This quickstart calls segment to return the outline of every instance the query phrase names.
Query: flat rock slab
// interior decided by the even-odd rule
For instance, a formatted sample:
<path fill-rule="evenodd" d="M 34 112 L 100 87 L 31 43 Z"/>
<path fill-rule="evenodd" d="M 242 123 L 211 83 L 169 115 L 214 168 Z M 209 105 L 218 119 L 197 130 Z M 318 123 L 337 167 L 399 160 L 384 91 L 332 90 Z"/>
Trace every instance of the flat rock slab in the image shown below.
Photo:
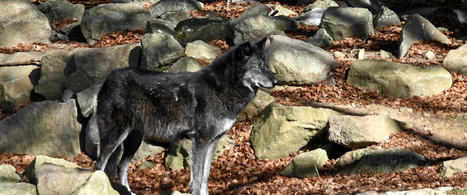
<path fill-rule="evenodd" d="M 325 150 L 321 149 L 316 149 L 311 151 L 300 154 L 293 158 L 291 162 L 287 166 L 280 174 L 285 176 L 292 177 L 297 177 L 302 178 L 311 177 L 319 175 L 319 171 L 329 159 Z"/>
<path fill-rule="evenodd" d="M 21 106 L 27 105 L 30 101 L 30 94 L 33 89 L 33 81 L 31 76 L 35 70 L 39 70 L 39 66 L 29 65 L 27 66 L 14 66 L 0 67 L 0 108 L 6 111 L 10 111 Z"/>
<path fill-rule="evenodd" d="M 197 40 L 201 40 L 207 42 L 214 40 L 219 40 L 228 37 L 230 38 L 233 37 L 232 25 L 227 21 L 221 19 L 213 18 L 192 18 L 179 22 L 175 28 L 175 38 L 179 41 L 181 45 L 185 45 L 190 42 L 192 42 Z"/>
<path fill-rule="evenodd" d="M 0 195 L 37 195 L 37 193 L 36 186 L 32 184 L 22 182 L 20 183 L 0 183 Z"/>
<path fill-rule="evenodd" d="M 203 68 L 203 66 L 200 61 L 194 58 L 190 57 L 183 57 L 179 59 L 172 65 L 171 65 L 168 71 L 169 72 L 194 72 L 199 70 Z"/>
<path fill-rule="evenodd" d="M 250 141 L 255 152 L 255 156 L 260 160 L 265 159 L 275 160 L 281 158 L 286 157 L 290 154 L 297 151 L 304 146 L 319 132 L 323 130 L 328 122 L 328 117 L 337 113 L 328 109 L 316 109 L 311 107 L 299 106 L 282 106 L 278 104 L 270 104 L 259 117 L 252 130 Z"/>
<path fill-rule="evenodd" d="M 70 62 L 73 55 L 73 51 L 69 50 L 54 50 L 43 55 L 41 59 L 41 75 L 37 85 L 35 85 L 34 90 L 37 93 L 42 95 L 50 100 L 55 100 L 61 98 L 63 91 L 65 87 L 65 69 Z"/>
<path fill-rule="evenodd" d="M 403 58 L 407 52 L 410 47 L 416 42 L 424 40 L 430 41 L 434 41 L 445 44 L 449 44 L 452 42 L 442 33 L 429 21 L 423 17 L 418 14 L 415 14 L 408 17 L 407 20 L 402 29 L 401 40 L 402 40 L 399 49 L 399 58 Z"/>
<path fill-rule="evenodd" d="M 396 97 L 428 96 L 438 94 L 452 86 L 452 77 L 450 73 L 441 66 L 414 66 L 407 64 L 396 63 L 388 61 L 366 60 L 357 60 L 352 65 L 349 71 L 347 81 L 348 84 L 355 86 L 362 90 L 378 91 L 384 94 Z"/>
<path fill-rule="evenodd" d="M 148 8 L 152 18 L 160 18 L 171 21 L 176 24 L 181 21 L 191 18 L 190 11 L 196 10 L 203 11 L 203 4 L 195 0 L 161 0 L 151 6 Z"/>
<path fill-rule="evenodd" d="M 283 84 L 293 85 L 310 84 L 324 80 L 328 78 L 328 74 L 332 66 L 336 64 L 332 54 L 318 47 L 312 45 L 300 40 L 290 38 L 286 36 L 279 35 L 275 35 L 270 37 L 271 43 L 268 49 L 269 63 L 270 68 L 282 85 Z"/>
<path fill-rule="evenodd" d="M 81 130 L 81 125 L 77 121 L 77 109 L 75 105 L 75 100 L 70 100 L 63 103 L 52 101 L 45 101 L 32 104 L 22 109 L 18 112 L 0 121 L 0 153 L 15 153 L 24 154 L 57 156 L 72 157 L 76 155 L 80 152 L 79 141 L 79 134 Z"/>
<path fill-rule="evenodd" d="M 342 173 L 348 173 L 352 174 L 367 173 L 375 174 L 380 173 L 390 173 L 396 171 L 400 171 L 426 164 L 426 160 L 424 156 L 406 149 L 385 149 L 377 150 L 363 149 L 359 149 L 361 150 L 352 151 L 345 154 L 336 160 L 336 165 L 342 167 Z"/>
<path fill-rule="evenodd" d="M 38 8 L 28 1 L 24 0 L 2 0 L 0 3 L 0 24 L 1 28 L 0 29 L 0 47 L 10 46 L 14 46 L 20 43 L 36 43 L 34 42 L 50 43 L 49 39 L 52 32 L 48 19 L 44 14 L 40 12 Z"/>
<path fill-rule="evenodd" d="M 325 28 L 334 40 L 341 40 L 345 38 L 352 37 L 367 38 L 369 34 L 373 32 L 373 17 L 371 13 L 368 9 L 362 8 L 353 8 L 349 7 L 343 8 L 332 7 L 327 9 L 323 14 L 323 17 L 321 23 L 321 27 Z"/>
<path fill-rule="evenodd" d="M 26 169 L 23 174 L 32 182 L 35 183 L 37 182 L 37 171 L 40 166 L 45 163 L 47 163 L 62 166 L 66 168 L 78 168 L 79 166 L 73 163 L 63 159 L 54 158 L 47 156 L 41 155 L 37 155 L 34 160 L 30 163 Z"/>
<path fill-rule="evenodd" d="M 374 115 L 362 116 L 345 116 L 337 115 L 329 117 L 329 135 L 328 139 L 331 141 L 346 147 L 354 149 L 355 148 L 359 148 L 386 141 L 388 141 L 391 134 L 399 131 L 400 129 L 397 123 L 393 120 L 386 117 Z"/>
<path fill-rule="evenodd" d="M 198 40 L 187 44 L 185 49 L 185 53 L 187 56 L 199 59 L 204 59 L 210 62 L 212 62 L 216 57 L 216 56 L 220 55 L 221 51 L 219 48 L 208 44 L 200 40 Z"/>
<path fill-rule="evenodd" d="M 451 160 L 443 162 L 443 165 L 441 171 L 441 175 L 443 175 L 445 177 L 451 177 L 455 174 L 458 173 L 467 172 L 467 156 L 465 157 L 460 158 L 453 160 Z"/>
<path fill-rule="evenodd" d="M 456 72 L 462 73 L 463 75 L 467 75 L 467 44 L 464 45 L 454 50 L 450 50 L 447 55 L 443 62 L 443 66 L 447 69 Z"/>

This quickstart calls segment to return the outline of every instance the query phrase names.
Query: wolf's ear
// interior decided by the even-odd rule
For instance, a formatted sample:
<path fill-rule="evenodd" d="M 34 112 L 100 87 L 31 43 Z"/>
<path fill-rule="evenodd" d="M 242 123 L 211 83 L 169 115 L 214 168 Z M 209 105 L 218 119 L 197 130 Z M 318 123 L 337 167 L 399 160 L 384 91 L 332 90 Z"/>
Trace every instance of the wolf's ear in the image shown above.
<path fill-rule="evenodd" d="M 253 49 L 250 43 L 251 42 L 245 42 L 238 46 L 236 54 L 236 58 L 239 59 L 241 59 L 252 55 L 253 53 Z"/>
<path fill-rule="evenodd" d="M 270 41 L 268 37 L 265 37 L 256 43 L 257 47 L 261 49 L 265 49 L 265 48 L 269 47 L 270 43 Z"/>

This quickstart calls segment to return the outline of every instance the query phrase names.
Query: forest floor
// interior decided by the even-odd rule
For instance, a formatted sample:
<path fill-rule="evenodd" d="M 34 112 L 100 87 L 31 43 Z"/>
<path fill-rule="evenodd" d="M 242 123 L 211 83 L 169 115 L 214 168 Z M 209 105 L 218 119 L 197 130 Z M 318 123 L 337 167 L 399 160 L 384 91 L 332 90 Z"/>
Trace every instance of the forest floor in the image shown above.
<path fill-rule="evenodd" d="M 397 55 L 400 38 L 401 26 L 392 26 L 378 30 L 367 39 L 352 38 L 333 42 L 333 46 L 324 49 L 331 52 L 341 51 L 345 54 L 344 58 L 335 57 L 339 65 L 332 70 L 333 83 L 323 81 L 312 85 L 302 86 L 295 86 L 273 91 L 272 94 L 279 103 L 286 105 L 297 105 L 316 106 L 316 102 L 329 107 L 344 107 L 348 110 L 355 110 L 365 113 L 380 112 L 382 107 L 398 120 L 415 122 L 415 128 L 408 128 L 391 136 L 389 141 L 372 146 L 372 148 L 406 148 L 421 154 L 429 161 L 425 166 L 386 174 L 369 174 L 347 175 L 337 173 L 332 167 L 336 159 L 329 160 L 319 176 L 310 178 L 288 178 L 279 174 L 294 156 L 315 147 L 319 147 L 321 143 L 314 144 L 285 158 L 277 160 L 257 160 L 248 139 L 255 120 L 236 123 L 227 135 L 236 140 L 235 146 L 223 153 L 217 160 L 213 161 L 211 170 L 209 188 L 211 194 L 346 194 L 368 191 L 392 191 L 451 186 L 462 189 L 467 188 L 467 173 L 457 174 L 448 179 L 441 176 L 439 172 L 443 161 L 467 156 L 467 149 L 461 145 L 467 140 L 467 77 L 461 74 L 452 72 L 453 86 L 440 94 L 426 97 L 394 98 L 375 92 L 359 90 L 345 82 L 346 73 L 358 54 L 359 49 L 365 49 L 369 58 L 378 59 L 370 55 L 383 49 Z M 156 165 L 150 169 L 137 169 L 140 163 L 130 165 L 129 182 L 134 191 L 143 194 L 159 194 L 166 191 L 176 190 L 184 193 L 190 191 L 188 185 L 190 177 L 189 170 L 169 171 L 163 165 L 164 151 L 147 159 Z M 411 47 L 405 58 L 401 59 L 393 57 L 392 61 L 422 66 L 441 65 L 449 50 L 454 49 L 466 43 L 466 41 L 456 39 L 464 29 L 447 26 L 448 32 L 444 33 L 453 41 L 450 45 L 428 42 L 417 43 Z M 93 45 L 75 41 L 60 42 L 53 44 L 21 44 L 15 47 L 0 48 L 0 53 L 13 53 L 21 51 L 44 50 L 57 48 L 57 44 L 73 47 L 102 47 L 139 42 L 144 30 L 128 30 L 105 35 L 101 41 Z M 215 11 L 222 17 L 227 18 L 239 16 L 251 3 L 232 4 L 227 12 L 225 1 L 210 1 L 205 4 L 205 11 Z M 20 173 L 35 157 L 27 154 L 0 154 L 0 164 L 13 164 Z M 288 36 L 303 40 L 313 35 L 318 30 L 316 26 L 301 26 L 299 30 L 286 32 Z M 83 153 L 70 160 L 84 167 L 91 168 L 94 162 Z M 276 1 L 268 1 L 272 4 L 280 4 L 300 14 L 305 6 L 294 6 Z M 74 3 L 82 3 L 88 8 L 107 1 L 91 1 L 69 0 Z M 217 40 L 210 43 L 219 47 L 224 51 L 230 47 L 227 40 Z M 407 118 L 397 118 L 397 110 L 412 109 L 413 113 Z M 435 13 L 432 22 L 437 26 L 443 24 L 443 12 Z M 430 50 L 436 53 L 435 60 L 426 60 L 425 53 Z M 4 113 L 0 111 L 0 119 L 13 113 Z M 45 0 L 30 0 L 38 4 Z M 195 11 L 192 15 L 203 14 Z M 396 9 L 402 5 L 396 5 L 392 8 Z M 431 6 L 442 6 L 437 3 Z M 379 107 L 376 111 L 373 106 Z"/>

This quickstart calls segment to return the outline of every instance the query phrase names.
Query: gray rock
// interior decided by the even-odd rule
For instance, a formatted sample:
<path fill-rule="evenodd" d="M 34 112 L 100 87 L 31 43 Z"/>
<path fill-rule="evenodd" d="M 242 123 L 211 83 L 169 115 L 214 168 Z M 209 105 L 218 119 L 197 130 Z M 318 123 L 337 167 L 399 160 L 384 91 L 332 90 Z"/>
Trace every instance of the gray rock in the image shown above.
<path fill-rule="evenodd" d="M 373 17 L 371 13 L 367 9 L 363 8 L 342 8 L 330 7 L 323 13 L 323 17 L 321 23 L 321 27 L 325 28 L 334 40 L 341 40 L 345 38 L 351 37 L 368 38 L 369 34 L 373 32 Z"/>
<path fill-rule="evenodd" d="M 303 24 L 308 25 L 313 25 L 318 26 L 321 24 L 321 20 L 324 12 L 324 10 L 320 8 L 315 8 L 303 14 L 296 18 L 296 20 Z"/>
<path fill-rule="evenodd" d="M 64 71 L 66 67 L 71 61 L 73 52 L 68 50 L 54 50 L 54 51 L 46 53 L 41 59 L 42 64 L 41 69 L 41 76 L 37 84 L 34 88 L 35 92 L 42 95 L 50 100 L 55 100 L 61 98 L 65 85 L 65 75 Z"/>
<path fill-rule="evenodd" d="M 266 159 L 274 160 L 286 157 L 290 154 L 297 151 L 308 143 L 318 132 L 323 131 L 328 121 L 328 116 L 336 114 L 334 111 L 327 109 L 317 109 L 309 107 L 299 106 L 283 106 L 273 103 L 266 107 L 264 111 L 260 116 L 254 126 L 251 133 L 250 142 L 255 152 L 255 156 L 261 160 Z"/>
<path fill-rule="evenodd" d="M 182 45 L 186 45 L 187 43 L 192 42 L 196 40 L 201 40 L 207 42 L 214 40 L 218 40 L 223 39 L 227 37 L 233 37 L 233 33 L 231 24 L 227 21 L 221 19 L 203 18 L 194 18 L 179 22 L 175 28 L 175 37 Z"/>
<path fill-rule="evenodd" d="M 30 51 L 32 52 L 18 52 L 11 54 L 0 54 L 0 67 L 4 66 L 21 65 L 28 65 L 33 64 L 31 63 L 37 64 L 41 61 L 41 57 L 47 52 Z"/>
<path fill-rule="evenodd" d="M 80 108 L 81 112 L 84 117 L 89 117 L 93 112 L 97 106 L 97 96 L 103 84 L 99 82 L 92 85 L 88 88 L 76 94 L 77 96 L 77 102 Z"/>
<path fill-rule="evenodd" d="M 0 183 L 0 195 L 37 195 L 36 186 L 35 186 L 32 184 L 22 182 L 20 183 Z"/>
<path fill-rule="evenodd" d="M 170 35 L 163 33 L 151 33 L 153 34 L 146 33 L 141 39 L 142 53 L 142 57 L 141 68 L 151 70 L 159 70 L 157 69 L 163 66 L 166 66 L 174 62 L 178 59 L 184 56 L 184 52 L 182 46 Z"/>
<path fill-rule="evenodd" d="M 424 40 L 431 41 L 436 41 L 445 44 L 449 44 L 452 42 L 443 34 L 432 24 L 427 20 L 421 16 L 417 14 L 409 16 L 407 20 L 402 29 L 401 42 L 399 49 L 399 58 L 403 58 L 410 47 L 416 42 Z"/>
<path fill-rule="evenodd" d="M 93 159 L 97 159 L 100 153 L 100 139 L 98 127 L 97 122 L 97 116 L 95 110 L 94 110 L 84 130 L 84 153 Z"/>
<path fill-rule="evenodd" d="M 231 19 L 231 23 L 234 25 L 238 22 L 246 19 L 249 18 L 260 15 L 265 16 L 267 16 L 269 12 L 269 8 L 268 6 L 264 4 L 258 3 L 246 9 L 239 17 Z"/>
<path fill-rule="evenodd" d="M 191 18 L 190 11 L 195 10 L 203 10 L 203 4 L 195 0 L 160 0 L 160 1 L 152 5 L 149 9 L 152 18 L 160 18 L 171 21 L 175 24 L 181 21 Z"/>
<path fill-rule="evenodd" d="M 27 105 L 30 101 L 30 94 L 33 89 L 33 85 L 34 81 L 31 81 L 30 76 L 34 71 L 39 70 L 37 66 L 30 65 L 28 66 L 14 66 L 0 67 L 0 108 L 6 111 L 10 111 L 15 109 L 21 106 Z"/>
<path fill-rule="evenodd" d="M 304 12 L 307 12 L 312 10 L 316 8 L 321 8 L 319 9 L 325 10 L 330 7 L 335 7 L 339 6 L 335 1 L 331 0 L 316 0 L 311 4 L 307 5 L 304 10 Z"/>
<path fill-rule="evenodd" d="M 20 177 L 16 173 L 16 168 L 11 165 L 7 164 L 2 164 L 4 165 L 0 165 L 0 186 L 2 182 L 3 183 L 15 183 L 20 181 Z"/>
<path fill-rule="evenodd" d="M 349 152 L 345 154 L 340 158 L 336 160 L 336 165 L 340 165 L 346 167 L 340 172 L 353 174 L 366 173 L 376 174 L 379 173 L 388 173 L 396 171 L 400 171 L 419 166 L 425 164 L 426 162 L 425 158 L 419 154 L 406 149 L 388 149 L 374 150 L 362 149 L 364 150 L 353 151 Z M 357 152 L 360 154 L 354 154 L 350 155 L 349 153 L 355 153 Z"/>
<path fill-rule="evenodd" d="M 133 157 L 131 161 L 133 163 L 145 160 L 145 158 L 151 155 L 157 154 L 158 153 L 162 150 L 164 150 L 165 149 L 159 146 L 155 146 L 147 143 L 143 141 L 137 151 Z"/>
<path fill-rule="evenodd" d="M 140 52 L 141 50 L 139 44 L 131 44 L 127 45 L 120 45 L 111 47 L 97 48 L 89 48 L 76 50 L 73 57 L 73 60 L 70 65 L 66 67 L 65 73 L 66 77 L 65 82 L 65 87 L 75 92 L 79 92 L 88 88 L 94 83 L 104 81 L 113 69 L 128 67 L 136 67 L 139 63 Z"/>
<path fill-rule="evenodd" d="M 15 114 L 8 117 L 0 121 L 0 153 L 25 153 L 35 155 L 44 155 L 55 156 L 72 157 L 76 155 L 80 152 L 79 141 L 79 134 L 81 130 L 81 126 L 77 121 L 77 111 L 74 100 L 70 100 L 63 103 L 51 101 L 38 102 L 25 107 Z"/>
<path fill-rule="evenodd" d="M 333 38 L 327 33 L 325 29 L 321 28 L 320 28 L 313 37 L 308 38 L 306 41 L 308 43 L 315 46 L 320 47 L 327 47 L 332 46 Z"/>
<path fill-rule="evenodd" d="M 274 12 L 276 11 L 278 12 L 274 15 L 276 16 L 283 16 L 296 15 L 297 13 L 286 8 L 279 4 L 280 5 L 274 5 L 274 9 L 270 12 Z"/>
<path fill-rule="evenodd" d="M 150 16 L 149 12 L 145 9 L 141 3 L 108 3 L 106 4 L 101 4 L 92 8 L 85 10 L 84 14 L 82 18 L 81 26 L 81 30 L 83 35 L 86 39 L 88 43 L 93 44 L 100 40 L 102 35 L 108 34 L 114 32 L 121 30 L 133 29 L 134 30 L 140 29 L 144 29 L 148 20 L 149 20 Z"/>
<path fill-rule="evenodd" d="M 73 4 L 65 0 L 48 0 L 39 6 L 40 11 L 46 15 L 52 25 L 55 23 L 59 23 L 66 19 L 72 19 L 77 21 L 71 23 L 60 29 L 60 31 L 66 33 L 64 34 L 69 34 L 72 30 L 74 28 L 80 25 L 83 14 L 84 14 L 85 6 L 80 4 Z"/>
<path fill-rule="evenodd" d="M 379 29 L 385 27 L 393 25 L 402 25 L 398 16 L 395 12 L 384 6 L 382 8 L 375 17 L 373 23 L 374 21 L 374 27 L 375 29 Z"/>
<path fill-rule="evenodd" d="M 221 51 L 219 48 L 208 44 L 200 40 L 198 40 L 187 44 L 185 49 L 185 53 L 188 57 L 192 57 L 198 59 L 204 59 L 210 62 L 212 62 L 216 57 L 216 56 L 220 55 Z"/>
<path fill-rule="evenodd" d="M 381 93 L 395 97 L 427 96 L 441 93 L 442 91 L 450 88 L 452 84 L 451 74 L 442 67 L 440 66 L 426 66 L 422 67 L 396 63 L 388 61 L 366 60 L 357 60 L 352 65 L 349 71 L 346 83 L 357 87 L 362 90 L 380 91 Z"/>
<path fill-rule="evenodd" d="M 176 24 L 173 23 L 167 20 L 162 19 L 158 18 L 152 18 L 147 22 L 146 29 L 146 33 L 166 33 L 174 36 L 176 32 L 175 31 Z"/>
<path fill-rule="evenodd" d="M 374 144 L 383 142 L 388 141 L 391 134 L 400 131 L 399 127 L 395 121 L 386 117 L 374 115 L 370 115 L 366 116 L 331 116 L 329 119 L 329 134 L 328 139 L 331 141 L 349 148 L 353 149 L 371 145 Z"/>
<path fill-rule="evenodd" d="M 285 16 L 267 16 L 269 19 L 273 21 L 278 29 L 285 30 L 297 30 L 299 25 L 298 26 L 298 22 L 293 18 L 292 18 Z"/>
<path fill-rule="evenodd" d="M 194 72 L 199 70 L 203 68 L 203 66 L 199 60 L 189 57 L 183 57 L 178 60 L 169 68 L 168 72 Z"/>
<path fill-rule="evenodd" d="M 328 52 L 320 48 L 299 40 L 290 38 L 286 36 L 275 35 L 270 38 L 271 43 L 268 49 L 269 51 L 269 63 L 271 71 L 273 72 L 282 84 L 289 84 L 293 85 L 310 84 L 321 81 L 326 79 L 331 68 L 336 63 L 331 53 Z"/>
<path fill-rule="evenodd" d="M 453 160 L 450 160 L 443 162 L 443 165 L 441 169 L 441 175 L 445 177 L 451 177 L 455 174 L 458 173 L 467 172 L 467 156 Z"/>
<path fill-rule="evenodd" d="M 114 195 L 118 195 L 119 193 L 113 189 L 109 180 L 103 171 L 99 171 L 93 172 L 87 169 L 79 168 L 69 168 L 49 163 L 44 163 L 37 168 L 36 172 L 37 190 L 39 194 L 67 194 L 78 195 L 91 194 Z"/>
<path fill-rule="evenodd" d="M 467 44 L 464 44 L 464 45 L 456 49 L 452 50 L 449 51 L 447 56 L 446 57 L 443 62 L 443 65 L 446 69 L 457 72 L 467 75 Z"/>
<path fill-rule="evenodd" d="M 346 0 L 346 1 L 350 6 L 355 7 L 367 8 L 369 10 L 374 13 L 379 12 L 382 8 L 382 3 L 377 0 Z"/>
<path fill-rule="evenodd" d="M 65 168 L 78 168 L 79 166 L 73 163 L 63 159 L 54 158 L 42 155 L 39 155 L 35 157 L 35 158 L 28 166 L 24 172 L 23 174 L 32 182 L 35 183 L 37 182 L 37 174 L 36 176 L 39 167 L 43 164 L 47 163 L 61 166 Z"/>
<path fill-rule="evenodd" d="M 36 7 L 27 0 L 2 0 L 0 3 L 0 13 L 2 13 L 0 17 L 0 47 L 10 46 L 14 46 L 20 43 L 36 43 L 34 42 L 50 43 L 49 38 L 52 32 L 47 17 Z"/>
<path fill-rule="evenodd" d="M 263 37 L 275 34 L 284 34 L 283 30 L 279 30 L 274 21 L 265 16 L 261 15 L 256 15 L 238 22 L 234 24 L 233 28 L 234 30 L 234 43 L 237 45 L 244 42 L 249 41 L 256 41 L 262 39 Z"/>
<path fill-rule="evenodd" d="M 237 121 L 241 121 L 248 120 L 252 119 L 263 111 L 265 108 L 267 106 L 275 101 L 274 97 L 265 92 L 259 89 L 254 98 L 242 111 L 237 118 Z"/>
<path fill-rule="evenodd" d="M 328 159 L 326 151 L 322 149 L 316 149 L 311 151 L 300 154 L 293 158 L 291 162 L 287 166 L 280 174 L 284 176 L 293 177 L 297 177 L 302 178 L 311 177 L 319 175 L 319 171 L 329 159 Z"/>
<path fill-rule="evenodd" d="M 192 144 L 191 140 L 187 139 L 182 139 L 172 144 L 171 142 L 169 151 L 164 160 L 164 165 L 171 170 L 179 170 L 183 168 L 188 168 L 190 165 L 191 146 Z M 223 135 L 220 139 L 217 147 L 215 151 L 213 159 L 215 159 L 226 150 L 230 149 L 235 143 L 235 141 L 230 139 L 227 135 Z"/>

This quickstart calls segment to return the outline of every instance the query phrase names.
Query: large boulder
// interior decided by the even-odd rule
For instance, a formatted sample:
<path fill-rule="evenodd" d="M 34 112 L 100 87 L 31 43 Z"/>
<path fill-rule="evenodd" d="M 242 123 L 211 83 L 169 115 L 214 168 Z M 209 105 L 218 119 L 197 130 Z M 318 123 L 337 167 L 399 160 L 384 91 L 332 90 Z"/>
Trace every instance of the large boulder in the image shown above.
<path fill-rule="evenodd" d="M 424 40 L 429 41 L 434 41 L 445 44 L 449 44 L 452 42 L 442 33 L 429 21 L 420 15 L 419 14 L 415 14 L 408 17 L 407 20 L 402 29 L 401 39 L 401 43 L 399 49 L 399 58 L 403 58 L 407 52 L 410 47 L 416 42 Z"/>
<path fill-rule="evenodd" d="M 36 186 L 35 186 L 32 184 L 22 182 L 20 183 L 0 183 L 0 195 L 37 195 L 37 193 Z"/>
<path fill-rule="evenodd" d="M 349 37 L 368 38 L 369 34 L 373 32 L 373 17 L 370 11 L 364 8 L 354 8 L 348 7 L 342 8 L 332 7 L 327 9 L 323 14 L 323 17 L 321 23 L 321 27 L 325 28 L 328 33 L 332 36 L 334 40 L 341 40 Z"/>
<path fill-rule="evenodd" d="M 33 43 L 37 42 L 48 43 L 52 32 L 48 19 L 44 14 L 40 12 L 38 8 L 26 0 L 2 0 L 0 3 L 0 24 L 0 47 L 11 46 L 17 45 L 19 43 Z"/>
<path fill-rule="evenodd" d="M 237 118 L 238 122 L 239 121 L 249 120 L 252 119 L 263 111 L 265 107 L 274 102 L 276 102 L 275 101 L 274 97 L 267 93 L 261 90 L 258 90 L 253 100 L 249 103 L 247 105 L 242 111 Z"/>
<path fill-rule="evenodd" d="M 16 168 L 11 165 L 7 164 L 2 164 L 4 165 L 0 165 L 0 183 L 15 183 L 20 181 L 20 177 L 16 173 Z"/>
<path fill-rule="evenodd" d="M 467 75 L 467 44 L 464 45 L 456 49 L 449 51 L 447 56 L 446 57 L 443 62 L 443 66 L 447 69 L 452 71 L 461 73 L 465 75 Z"/>
<path fill-rule="evenodd" d="M 87 169 L 79 168 L 70 168 L 50 163 L 44 163 L 37 168 L 36 173 L 37 190 L 39 194 L 64 194 L 81 195 L 90 194 L 113 195 L 118 195 L 119 193 L 113 189 L 109 180 L 103 171 L 97 171 L 93 172 Z"/>
<path fill-rule="evenodd" d="M 221 19 L 213 18 L 193 18 L 179 22 L 175 28 L 175 37 L 182 45 L 186 45 L 187 43 L 192 42 L 197 40 L 201 40 L 207 42 L 214 40 L 219 40 L 228 37 L 232 37 L 233 35 L 232 27 L 230 23 Z"/>
<path fill-rule="evenodd" d="M 55 100 L 61 98 L 63 91 L 65 87 L 65 75 L 64 71 L 66 67 L 71 61 L 73 54 L 73 52 L 69 50 L 55 50 L 45 54 L 41 59 L 42 66 L 41 67 L 41 75 L 37 85 L 33 88 L 35 92 L 42 95 L 50 100 Z"/>
<path fill-rule="evenodd" d="M 265 159 L 275 160 L 281 158 L 286 157 L 290 154 L 297 151 L 304 146 L 319 132 L 324 130 L 328 121 L 328 117 L 337 113 L 328 109 L 316 109 L 311 107 L 299 106 L 282 106 L 278 104 L 270 104 L 262 113 L 253 127 L 250 139 L 251 144 L 255 152 L 255 156 L 260 160 Z"/>
<path fill-rule="evenodd" d="M 78 168 L 79 166 L 73 163 L 63 159 L 53 158 L 48 156 L 40 155 L 39 155 L 35 157 L 35 158 L 28 166 L 24 172 L 23 174 L 32 182 L 35 183 L 37 182 L 37 176 L 36 174 L 40 166 L 47 163 L 61 166 L 65 168 Z"/>
<path fill-rule="evenodd" d="M 185 54 L 190 57 L 192 57 L 198 59 L 204 59 L 210 62 L 212 62 L 219 54 L 220 56 L 221 51 L 219 48 L 208 44 L 200 40 L 198 40 L 187 44 L 185 50 Z"/>
<path fill-rule="evenodd" d="M 63 103 L 51 101 L 38 102 L 25 107 L 15 114 L 0 121 L 0 153 L 25 153 L 35 155 L 44 155 L 55 156 L 72 157 L 76 155 L 80 152 L 79 141 L 79 135 L 81 130 L 81 126 L 77 121 L 77 109 L 75 105 L 75 100 L 70 100 Z"/>
<path fill-rule="evenodd" d="M 245 19 L 238 22 L 233 25 L 234 35 L 234 43 L 237 45 L 244 42 L 249 41 L 256 41 L 261 39 L 267 36 L 275 34 L 284 34 L 283 30 L 278 29 L 278 27 L 275 22 L 268 17 L 263 15 L 257 15 Z"/>
<path fill-rule="evenodd" d="M 81 20 L 85 10 L 85 6 L 80 4 L 73 4 L 65 0 L 48 0 L 40 5 L 39 8 L 47 17 L 52 25 L 55 25 L 55 29 L 58 29 L 65 34 L 69 34 L 73 29 L 81 24 Z M 66 21 L 67 25 L 60 27 L 55 24 L 60 23 Z"/>
<path fill-rule="evenodd" d="M 268 49 L 269 65 L 271 70 L 279 80 L 281 84 L 289 84 L 293 85 L 312 84 L 327 79 L 331 68 L 336 63 L 332 54 L 320 48 L 299 40 L 290 38 L 286 36 L 275 35 L 270 38 L 271 43 Z"/>
<path fill-rule="evenodd" d="M 161 0 L 148 8 L 152 18 L 161 18 L 170 21 L 176 24 L 181 21 L 191 18 L 190 12 L 194 10 L 199 10 L 200 12 L 203 8 L 203 4 L 195 0 Z"/>
<path fill-rule="evenodd" d="M 127 67 L 137 67 L 139 60 L 141 48 L 140 48 L 139 44 L 131 44 L 127 45 L 123 45 L 101 48 L 90 48 L 75 50 L 72 61 L 69 66 L 66 67 L 65 73 L 66 77 L 65 82 L 65 87 L 75 92 L 79 92 L 89 87 L 94 83 L 105 80 L 112 70 Z"/>
<path fill-rule="evenodd" d="M 328 139 L 331 141 L 349 148 L 358 148 L 386 141 L 388 141 L 391 134 L 399 131 L 400 129 L 396 122 L 389 118 L 381 116 L 373 115 L 369 115 L 367 116 L 333 116 L 329 118 L 329 135 Z"/>
<path fill-rule="evenodd" d="M 327 47 L 332 46 L 332 44 L 333 38 L 327 33 L 325 29 L 321 28 L 320 28 L 313 37 L 308 38 L 306 41 L 308 43 L 315 46 L 320 47 Z"/>
<path fill-rule="evenodd" d="M 315 8 L 303 14 L 296 18 L 296 20 L 303 24 L 308 25 L 313 25 L 318 26 L 321 24 L 321 20 L 324 12 L 324 10 L 320 8 Z"/>
<path fill-rule="evenodd" d="M 450 160 L 443 162 L 443 165 L 441 169 L 441 175 L 445 177 L 452 177 L 454 174 L 459 173 L 467 172 L 467 156 L 452 160 Z"/>
<path fill-rule="evenodd" d="M 182 47 L 171 35 L 163 33 L 147 33 L 141 38 L 142 52 L 142 60 L 140 66 L 141 68 L 151 70 L 158 70 L 161 66 L 166 66 L 174 62 L 178 59 L 184 56 L 184 52 Z"/>
<path fill-rule="evenodd" d="M 360 149 L 362 150 L 352 151 L 345 154 L 336 161 L 336 165 L 344 167 L 341 172 L 354 174 L 367 173 L 375 174 L 380 173 L 388 173 L 405 170 L 411 168 L 426 164 L 426 160 L 423 155 L 416 153 L 406 149 L 382 149 L 378 150 Z M 352 154 L 357 153 L 359 154 Z"/>
<path fill-rule="evenodd" d="M 85 10 L 84 14 L 82 18 L 81 26 L 81 30 L 88 43 L 93 44 L 100 40 L 102 35 L 108 34 L 114 32 L 121 30 L 133 29 L 134 30 L 140 29 L 144 29 L 148 20 L 149 20 L 150 16 L 149 12 L 144 8 L 143 4 L 137 2 L 133 3 L 115 3 L 101 4 L 90 9 Z"/>
<path fill-rule="evenodd" d="M 179 170 L 183 168 L 189 168 L 190 164 L 191 146 L 193 142 L 189 139 L 182 139 L 172 144 L 171 142 L 169 152 L 166 156 L 164 160 L 165 166 L 171 170 Z M 214 153 L 213 159 L 215 159 L 226 150 L 230 149 L 235 143 L 235 141 L 230 139 L 227 135 L 223 135 L 220 139 L 217 147 Z"/>
<path fill-rule="evenodd" d="M 357 60 L 352 65 L 349 71 L 347 81 L 348 84 L 355 86 L 362 90 L 378 91 L 384 94 L 396 97 L 428 96 L 441 93 L 442 91 L 450 88 L 452 84 L 451 74 L 441 66 L 415 66 L 387 61 L 367 60 Z"/>
<path fill-rule="evenodd" d="M 298 177 L 302 178 L 311 177 L 319 175 L 318 170 L 322 169 L 325 163 L 329 160 L 326 151 L 322 149 L 316 149 L 311 151 L 300 154 L 293 158 L 291 162 L 287 166 L 280 174 L 285 176 L 292 177 Z"/>
<path fill-rule="evenodd" d="M 15 109 L 21 106 L 27 105 L 30 101 L 30 94 L 33 89 L 33 84 L 35 81 L 31 80 L 31 75 L 35 72 L 33 71 L 39 70 L 37 66 L 31 65 L 26 66 L 12 66 L 0 67 L 0 108 L 6 111 L 10 111 Z"/>

